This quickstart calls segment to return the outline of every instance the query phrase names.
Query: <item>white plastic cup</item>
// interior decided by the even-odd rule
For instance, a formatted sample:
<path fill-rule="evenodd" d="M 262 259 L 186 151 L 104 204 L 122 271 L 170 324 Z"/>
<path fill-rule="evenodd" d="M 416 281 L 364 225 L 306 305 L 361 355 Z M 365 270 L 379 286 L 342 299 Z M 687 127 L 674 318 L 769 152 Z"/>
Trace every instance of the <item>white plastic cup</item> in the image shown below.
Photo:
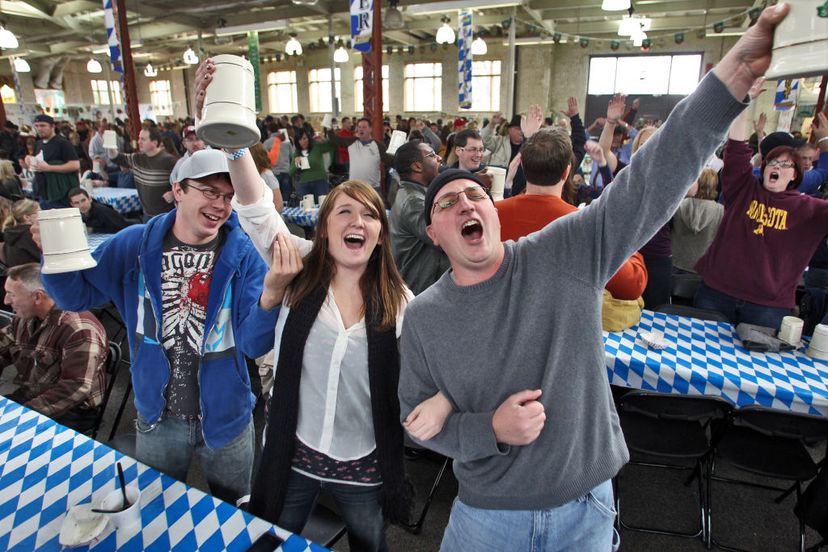
<path fill-rule="evenodd" d="M 791 345 L 798 347 L 800 343 L 802 333 L 804 325 L 804 321 L 802 319 L 792 316 L 785 316 L 782 321 L 780 329 L 777 337 L 781 340 Z"/>
<path fill-rule="evenodd" d="M 117 142 L 117 133 L 113 130 L 105 130 L 103 137 L 103 147 L 107 149 L 113 149 L 117 150 L 118 147 Z"/>
<path fill-rule="evenodd" d="M 319 206 L 321 207 L 326 197 L 326 195 L 320 195 L 319 198 Z"/>
<path fill-rule="evenodd" d="M 771 64 L 764 76 L 769 79 L 783 79 L 816 76 L 828 73 L 828 20 L 824 10 L 828 10 L 825 0 L 787 0 L 791 10 L 775 29 Z"/>
<path fill-rule="evenodd" d="M 255 96 L 255 82 L 253 68 L 248 60 L 240 56 L 221 54 L 212 57 L 216 68 L 211 82 L 207 89 L 201 118 L 197 124 L 196 132 L 198 137 L 208 144 L 217 147 L 232 149 L 239 149 L 252 146 L 262 138 L 256 123 Z"/>
<path fill-rule="evenodd" d="M 126 491 L 127 499 L 130 505 L 125 509 L 117 512 L 105 514 L 116 530 L 128 529 L 141 521 L 140 499 L 141 494 L 138 488 L 134 486 L 127 486 Z M 123 497 L 121 489 L 118 488 L 107 495 L 101 503 L 100 509 L 105 510 L 120 510 L 123 506 Z"/>
<path fill-rule="evenodd" d="M 499 201 L 503 199 L 503 194 L 507 170 L 505 168 L 493 166 L 489 166 L 487 169 L 487 173 L 491 178 L 492 183 L 490 191 L 492 197 L 495 201 Z"/>
<path fill-rule="evenodd" d="M 807 355 L 820 360 L 828 360 L 828 325 L 818 324 L 815 328 L 808 348 L 806 352 Z"/>
<path fill-rule="evenodd" d="M 303 155 L 298 156 L 298 160 L 299 158 L 298 167 L 303 170 L 307 170 L 310 169 L 310 165 L 307 157 Z"/>
<path fill-rule="evenodd" d="M 79 209 L 75 208 L 40 210 L 38 216 L 39 226 L 44 262 L 42 268 L 42 273 L 47 274 L 70 272 L 91 268 L 97 265 L 96 261 L 92 258 L 87 240 L 85 227 L 83 223 Z"/>

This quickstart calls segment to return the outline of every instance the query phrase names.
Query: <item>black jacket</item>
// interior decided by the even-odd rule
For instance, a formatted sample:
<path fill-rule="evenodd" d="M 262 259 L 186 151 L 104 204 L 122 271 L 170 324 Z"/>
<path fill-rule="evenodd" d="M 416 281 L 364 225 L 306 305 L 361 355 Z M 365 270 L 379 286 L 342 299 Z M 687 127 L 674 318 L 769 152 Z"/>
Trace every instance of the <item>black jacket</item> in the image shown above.
<path fill-rule="evenodd" d="M 110 206 L 93 200 L 88 215 L 82 215 L 83 223 L 92 228 L 93 233 L 104 233 L 111 234 L 116 233 L 132 224 Z"/>

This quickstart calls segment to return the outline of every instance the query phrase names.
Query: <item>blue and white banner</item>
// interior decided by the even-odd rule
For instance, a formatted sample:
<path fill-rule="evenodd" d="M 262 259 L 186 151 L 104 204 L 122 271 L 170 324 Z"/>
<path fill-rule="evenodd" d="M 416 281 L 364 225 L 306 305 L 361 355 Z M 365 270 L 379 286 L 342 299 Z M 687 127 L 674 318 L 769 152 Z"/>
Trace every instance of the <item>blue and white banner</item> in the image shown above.
<path fill-rule="evenodd" d="M 778 80 L 777 85 L 774 103 L 776 110 L 781 111 L 788 111 L 796 105 L 799 83 L 799 79 L 788 80 Z"/>
<path fill-rule="evenodd" d="M 458 41 L 458 73 L 459 107 L 462 109 L 471 109 L 472 105 L 472 61 L 471 46 L 473 38 L 472 19 L 472 11 L 460 11 L 459 16 Z"/>
<path fill-rule="evenodd" d="M 370 42 L 372 35 L 373 9 L 375 0 L 350 0 L 351 35 L 353 44 L 353 48 L 361 52 L 366 53 L 371 51 L 371 46 Z"/>
<path fill-rule="evenodd" d="M 122 61 L 120 43 L 115 27 L 115 19 L 113 9 L 112 0 L 103 0 L 104 18 L 105 26 L 107 34 L 107 42 L 109 49 L 111 65 L 113 70 L 123 74 L 124 70 Z"/>

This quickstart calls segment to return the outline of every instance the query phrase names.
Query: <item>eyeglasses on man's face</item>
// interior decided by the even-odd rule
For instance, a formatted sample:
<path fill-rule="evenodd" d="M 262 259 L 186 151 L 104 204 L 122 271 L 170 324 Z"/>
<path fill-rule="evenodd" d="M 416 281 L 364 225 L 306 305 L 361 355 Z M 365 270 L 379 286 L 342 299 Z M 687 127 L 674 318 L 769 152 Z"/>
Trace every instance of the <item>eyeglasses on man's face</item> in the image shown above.
<path fill-rule="evenodd" d="M 769 161 L 765 164 L 769 167 L 792 168 L 796 165 L 793 161 L 785 160 L 774 159 Z"/>
<path fill-rule="evenodd" d="M 230 203 L 234 197 L 234 193 L 221 193 L 212 188 L 201 188 L 190 184 L 189 187 L 199 191 L 209 200 L 215 200 L 219 198 L 219 197 L 223 197 L 226 203 Z"/>
<path fill-rule="evenodd" d="M 437 153 L 432 150 L 424 154 L 424 157 L 427 158 L 435 158 L 439 157 Z"/>
<path fill-rule="evenodd" d="M 459 147 L 460 150 L 465 152 L 474 153 L 482 153 L 486 150 L 485 149 L 484 147 Z"/>
<path fill-rule="evenodd" d="M 473 185 L 457 192 L 450 192 L 443 195 L 434 202 L 432 209 L 433 212 L 437 207 L 441 210 L 447 210 L 454 206 L 459 200 L 460 194 L 464 194 L 471 201 L 475 202 L 485 200 L 488 196 L 481 186 Z"/>

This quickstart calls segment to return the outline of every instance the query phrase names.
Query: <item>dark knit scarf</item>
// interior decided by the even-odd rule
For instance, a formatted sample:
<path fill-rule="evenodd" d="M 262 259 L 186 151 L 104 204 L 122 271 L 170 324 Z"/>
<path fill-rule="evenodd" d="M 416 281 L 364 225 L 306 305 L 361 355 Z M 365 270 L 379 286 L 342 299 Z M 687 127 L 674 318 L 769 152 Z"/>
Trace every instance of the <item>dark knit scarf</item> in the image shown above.
<path fill-rule="evenodd" d="M 309 334 L 327 295 L 327 290 L 321 287 L 292 307 L 284 327 L 267 424 L 265 445 L 254 481 L 249 509 L 252 514 L 276 524 L 283 508 L 287 483 L 293 457 L 299 406 L 299 389 L 304 348 Z M 394 326 L 384 331 L 377 330 L 375 316 L 371 305 L 366 305 L 366 322 L 368 345 L 368 363 L 372 413 L 379 471 L 381 476 L 384 516 L 393 523 L 409 523 L 411 488 L 404 476 L 403 455 L 403 435 L 397 391 L 399 376 L 399 357 Z"/>

